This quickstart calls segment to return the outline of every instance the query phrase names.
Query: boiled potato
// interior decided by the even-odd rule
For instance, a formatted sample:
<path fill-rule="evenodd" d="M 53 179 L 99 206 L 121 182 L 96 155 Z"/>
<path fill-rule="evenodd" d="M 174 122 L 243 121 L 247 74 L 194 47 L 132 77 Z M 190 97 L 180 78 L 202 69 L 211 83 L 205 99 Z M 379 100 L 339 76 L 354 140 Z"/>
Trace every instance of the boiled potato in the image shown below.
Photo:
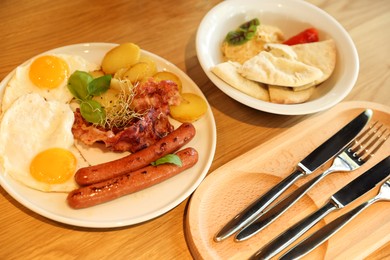
<path fill-rule="evenodd" d="M 128 68 L 130 67 L 139 61 L 141 52 L 139 46 L 133 43 L 124 43 L 115 47 L 106 53 L 103 59 L 102 64 L 102 69 L 105 74 L 114 74 L 118 70 L 122 68 Z"/>
<path fill-rule="evenodd" d="M 156 73 L 157 73 L 157 65 L 154 59 L 150 57 L 141 55 L 140 60 L 139 58 L 139 62 L 144 62 L 148 64 L 149 66 L 150 74 L 153 75 Z"/>
<path fill-rule="evenodd" d="M 153 75 L 154 80 L 157 82 L 159 82 L 163 80 L 170 80 L 176 83 L 179 91 L 181 94 L 182 90 L 182 83 L 179 77 L 175 74 L 171 72 L 167 71 L 160 71 Z"/>
<path fill-rule="evenodd" d="M 142 81 L 142 80 L 152 76 L 153 74 L 152 68 L 150 68 L 150 66 L 148 63 L 144 62 L 138 62 L 133 66 L 128 69 L 123 75 L 123 79 L 127 79 L 128 80 L 134 84 L 136 82 Z"/>
<path fill-rule="evenodd" d="M 125 80 L 114 78 L 112 78 L 110 83 L 110 87 L 111 89 L 121 93 L 130 94 L 131 94 L 134 86 L 132 84 L 129 80 Z"/>
<path fill-rule="evenodd" d="M 103 71 L 101 70 L 96 70 L 89 72 L 90 74 L 93 78 L 97 78 L 105 75 Z"/>
<path fill-rule="evenodd" d="M 99 96 L 94 96 L 93 99 L 94 100 L 100 103 L 103 107 L 107 108 L 113 106 L 118 98 L 119 92 L 116 90 L 111 88 Z"/>
<path fill-rule="evenodd" d="M 186 122 L 193 122 L 197 120 L 203 116 L 206 113 L 207 109 L 207 104 L 205 100 L 201 97 L 195 94 L 191 93 L 183 93 L 181 94 L 182 98 L 182 101 L 180 105 L 176 106 L 170 106 L 170 115 L 175 119 L 183 123 Z"/>

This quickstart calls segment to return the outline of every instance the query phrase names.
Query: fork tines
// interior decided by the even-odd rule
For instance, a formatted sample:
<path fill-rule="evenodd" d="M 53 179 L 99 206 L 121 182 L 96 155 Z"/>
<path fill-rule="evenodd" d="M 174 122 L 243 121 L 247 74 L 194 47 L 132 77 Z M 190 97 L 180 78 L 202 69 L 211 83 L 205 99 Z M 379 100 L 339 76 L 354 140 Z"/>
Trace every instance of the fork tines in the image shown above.
<path fill-rule="evenodd" d="M 366 161 L 373 156 L 389 137 L 390 133 L 385 134 L 389 130 L 386 128 L 382 130 L 383 124 L 377 126 L 378 122 L 378 120 L 357 137 L 353 143 L 348 150 L 356 158 L 360 161 Z"/>

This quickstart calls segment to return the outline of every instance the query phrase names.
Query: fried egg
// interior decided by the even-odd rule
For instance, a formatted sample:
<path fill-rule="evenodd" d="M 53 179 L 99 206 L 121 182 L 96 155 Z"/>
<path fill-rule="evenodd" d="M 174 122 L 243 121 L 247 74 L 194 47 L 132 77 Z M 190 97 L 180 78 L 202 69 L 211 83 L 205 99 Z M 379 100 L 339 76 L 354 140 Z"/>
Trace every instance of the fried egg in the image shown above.
<path fill-rule="evenodd" d="M 87 71 L 93 71 L 98 69 L 98 65 L 89 62 L 80 56 L 63 54 L 47 54 L 45 55 L 41 55 L 24 64 L 17 67 L 14 75 L 9 82 L 5 90 L 2 102 L 2 112 L 6 111 L 17 98 L 28 93 L 37 93 L 48 100 L 56 100 L 65 103 L 69 102 L 73 97 L 67 87 L 67 81 L 70 75 L 76 70 Z"/>
<path fill-rule="evenodd" d="M 68 104 L 53 100 L 48 101 L 37 93 L 21 95 L 9 108 L 3 115 L 0 124 L 0 163 L 3 169 L 4 174 L 8 174 L 14 179 L 31 188 L 47 192 L 68 192 L 78 187 L 74 180 L 74 174 L 78 168 L 87 166 L 88 164 L 82 157 L 74 145 L 74 138 L 71 130 L 74 120 L 74 115 Z"/>

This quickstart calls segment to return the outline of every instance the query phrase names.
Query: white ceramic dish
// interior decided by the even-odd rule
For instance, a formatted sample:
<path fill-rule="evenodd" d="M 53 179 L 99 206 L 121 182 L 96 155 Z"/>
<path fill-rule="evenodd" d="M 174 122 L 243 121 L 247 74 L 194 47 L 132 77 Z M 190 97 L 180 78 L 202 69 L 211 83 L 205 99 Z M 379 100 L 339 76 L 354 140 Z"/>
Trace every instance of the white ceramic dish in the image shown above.
<path fill-rule="evenodd" d="M 197 133 L 193 140 L 187 145 L 195 148 L 199 154 L 199 161 L 194 167 L 164 182 L 144 190 L 95 207 L 78 210 L 71 209 L 66 202 L 67 193 L 45 193 L 28 188 L 15 181 L 8 175 L 0 170 L 0 184 L 13 198 L 29 209 L 47 218 L 70 225 L 86 227 L 103 228 L 127 226 L 149 220 L 161 215 L 172 209 L 184 200 L 197 188 L 208 172 L 214 156 L 216 144 L 216 127 L 212 112 L 209 106 L 208 113 L 194 124 Z M 45 53 L 58 53 L 79 55 L 92 62 L 100 64 L 105 52 L 117 45 L 109 43 L 90 43 L 67 46 L 51 50 Z M 157 63 L 159 70 L 165 69 L 175 73 L 182 79 L 184 91 L 198 94 L 206 99 L 198 87 L 185 73 L 163 58 L 148 52 L 142 51 L 145 55 L 151 56 Z M 101 152 L 91 151 L 95 154 L 89 155 L 97 162 L 112 159 L 112 153 L 105 154 Z M 0 84 L 0 97 L 2 96 L 6 85 L 14 73 L 13 70 Z M 172 120 L 176 128 L 180 124 Z"/>
<path fill-rule="evenodd" d="M 201 66 L 209 78 L 219 89 L 232 98 L 250 107 L 263 111 L 278 114 L 293 115 L 310 114 L 330 108 L 345 98 L 351 90 L 356 82 L 359 70 L 359 58 L 354 44 L 346 30 L 332 17 L 324 11 L 317 7 L 304 1 L 298 0 L 231 0 L 221 2 L 209 11 L 200 23 L 197 33 L 196 40 L 197 55 Z M 310 27 L 315 27 L 319 32 L 320 41 L 331 38 L 335 40 L 337 48 L 337 60 L 335 70 L 330 78 L 317 88 L 315 93 L 310 100 L 302 104 L 285 105 L 266 102 L 251 97 L 239 91 L 227 84 L 212 73 L 210 69 L 219 63 L 223 62 L 220 47 L 223 40 L 228 32 L 234 29 L 244 22 L 257 17 L 264 24 L 277 26 L 284 32 L 286 39 Z"/>

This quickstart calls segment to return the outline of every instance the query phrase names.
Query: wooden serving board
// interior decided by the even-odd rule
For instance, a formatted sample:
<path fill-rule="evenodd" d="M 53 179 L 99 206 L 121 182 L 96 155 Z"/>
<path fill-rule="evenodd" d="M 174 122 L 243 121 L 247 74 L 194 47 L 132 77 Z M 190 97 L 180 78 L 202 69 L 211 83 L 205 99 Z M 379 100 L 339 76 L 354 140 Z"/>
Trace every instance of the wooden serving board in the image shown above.
<path fill-rule="evenodd" d="M 325 141 L 366 108 L 371 108 L 374 112 L 371 123 L 378 120 L 390 128 L 390 108 L 376 103 L 352 101 L 339 104 L 326 112 L 315 114 L 308 119 L 287 130 L 275 138 L 240 156 L 209 174 L 193 195 L 190 201 L 185 227 L 187 242 L 194 258 L 199 259 L 243 259 L 247 258 L 290 226 L 322 206 L 337 191 L 350 181 L 390 154 L 390 141 L 386 142 L 373 158 L 356 171 L 348 173 L 334 173 L 328 176 L 276 221 L 247 241 L 237 242 L 231 237 L 221 242 L 214 242 L 213 237 L 230 219 L 283 178 L 290 174 L 296 164 L 319 145 Z M 390 241 L 390 202 L 381 202 L 373 205 L 342 229 L 329 240 L 305 257 L 305 259 L 361 259 L 378 249 L 385 244 Z M 376 195 L 380 185 L 346 207 L 330 214 L 302 237 L 307 236 L 330 221 Z M 288 190 L 291 191 L 317 175 L 330 165 L 331 161 L 315 172 L 299 181 Z"/>

